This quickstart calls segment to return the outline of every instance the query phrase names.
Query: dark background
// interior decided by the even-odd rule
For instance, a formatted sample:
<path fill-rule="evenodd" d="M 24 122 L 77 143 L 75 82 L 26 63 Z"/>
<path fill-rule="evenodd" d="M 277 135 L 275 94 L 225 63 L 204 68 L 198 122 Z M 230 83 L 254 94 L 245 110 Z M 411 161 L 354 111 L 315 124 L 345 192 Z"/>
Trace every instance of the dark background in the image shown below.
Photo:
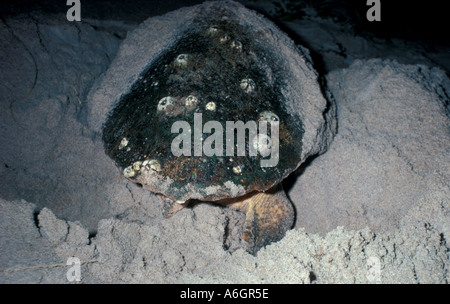
<path fill-rule="evenodd" d="M 367 0 L 304 0 L 300 1 L 296 0 L 252 0 L 243 2 L 247 7 L 259 10 L 274 21 L 287 21 L 297 19 L 306 18 L 308 14 L 305 7 L 313 7 L 320 17 L 328 18 L 351 25 L 356 35 L 368 35 L 388 40 L 393 38 L 397 38 L 429 44 L 450 45 L 448 37 L 450 25 L 448 16 L 449 11 L 446 7 L 446 1 L 429 0 L 425 1 L 390 0 L 381 0 L 381 22 L 369 22 L 366 18 L 366 13 L 369 7 L 365 4 Z M 184 6 L 188 6 L 203 2 L 199 0 L 140 0 L 134 1 L 112 0 L 81 0 L 81 14 L 82 18 L 117 20 L 135 24 L 141 22 L 151 16 L 160 15 Z M 10 15 L 25 14 L 37 10 L 49 13 L 66 14 L 68 7 L 65 0 L 0 0 L 0 16 L 5 17 Z M 275 11 L 263 12 L 258 8 L 262 2 L 274 3 Z"/>

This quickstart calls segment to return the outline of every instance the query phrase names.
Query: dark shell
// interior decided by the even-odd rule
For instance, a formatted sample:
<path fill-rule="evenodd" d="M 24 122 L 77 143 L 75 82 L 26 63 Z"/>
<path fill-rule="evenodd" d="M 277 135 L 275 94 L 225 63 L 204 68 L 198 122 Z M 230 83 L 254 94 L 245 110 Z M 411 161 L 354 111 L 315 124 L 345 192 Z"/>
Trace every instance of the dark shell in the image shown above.
<path fill-rule="evenodd" d="M 106 152 L 122 170 L 133 170 L 127 177 L 152 191 L 163 194 L 173 199 L 184 201 L 188 199 L 214 200 L 240 196 L 252 191 L 264 191 L 276 184 L 297 168 L 301 158 L 303 129 L 302 123 L 296 114 L 289 113 L 282 92 L 286 74 L 276 62 L 276 54 L 264 44 L 265 39 L 258 39 L 266 33 L 252 31 L 241 25 L 225 12 L 212 16 L 197 18 L 178 41 L 152 62 L 133 85 L 129 93 L 123 96 L 108 118 L 103 129 L 103 139 Z M 250 140 L 246 131 L 246 156 L 236 156 L 237 147 L 234 156 L 226 156 L 226 121 L 258 122 L 259 115 L 265 111 L 274 112 L 279 118 L 279 161 L 276 167 L 261 167 L 261 155 L 249 156 Z M 171 149 L 172 142 L 180 133 L 171 133 L 171 126 L 177 121 L 187 121 L 194 132 L 194 114 L 202 113 L 203 126 L 207 121 L 219 121 L 223 127 L 223 156 L 174 156 Z M 255 85 L 254 91 L 241 86 L 242 79 L 252 79 Z M 197 97 L 197 102 L 186 106 L 186 98 L 191 95 Z M 215 102 L 215 110 L 207 110 L 209 102 Z M 150 168 L 149 160 L 156 160 L 154 170 Z M 203 133 L 204 140 L 212 134 Z M 172 98 L 160 102 L 165 96 Z"/>

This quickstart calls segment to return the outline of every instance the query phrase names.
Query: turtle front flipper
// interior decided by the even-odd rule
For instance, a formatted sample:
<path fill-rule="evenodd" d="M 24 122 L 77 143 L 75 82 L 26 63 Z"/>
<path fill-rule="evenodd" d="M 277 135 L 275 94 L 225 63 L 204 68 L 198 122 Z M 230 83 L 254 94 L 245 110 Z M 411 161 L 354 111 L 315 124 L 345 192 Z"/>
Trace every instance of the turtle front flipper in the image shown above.
<path fill-rule="evenodd" d="M 247 252 L 254 255 L 262 248 L 271 243 L 278 241 L 283 238 L 285 234 L 294 224 L 295 213 L 294 208 L 291 202 L 287 197 L 281 185 L 277 185 L 268 191 L 254 194 L 241 201 L 231 204 L 230 207 L 241 211 L 247 215 L 244 224 L 244 230 L 242 236 L 242 242 Z"/>

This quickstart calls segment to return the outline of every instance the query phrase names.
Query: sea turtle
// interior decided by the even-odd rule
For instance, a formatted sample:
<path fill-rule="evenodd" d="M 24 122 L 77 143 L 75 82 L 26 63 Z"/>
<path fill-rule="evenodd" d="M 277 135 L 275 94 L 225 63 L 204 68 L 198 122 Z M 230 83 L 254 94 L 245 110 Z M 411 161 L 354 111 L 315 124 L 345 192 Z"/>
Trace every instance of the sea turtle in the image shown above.
<path fill-rule="evenodd" d="M 326 104 L 316 80 L 316 75 L 299 49 L 269 21 L 237 4 L 229 1 L 204 4 L 190 11 L 188 25 L 171 45 L 161 50 L 142 70 L 128 90 L 113 103 L 102 125 L 102 137 L 106 153 L 115 161 L 125 177 L 160 195 L 164 214 L 170 216 L 193 200 L 207 201 L 225 205 L 245 213 L 242 241 L 246 250 L 253 254 L 269 243 L 280 240 L 294 224 L 294 207 L 286 195 L 280 182 L 296 169 L 309 154 L 320 151 L 317 145 L 324 129 Z M 262 24 L 251 25 L 245 22 L 253 18 Z M 315 113 L 308 119 L 303 118 L 309 110 Z M 308 143 L 304 152 L 305 136 L 315 144 Z M 311 90 L 306 94 L 295 90 L 299 88 Z M 288 61 L 282 55 L 286 53 L 291 56 Z"/>

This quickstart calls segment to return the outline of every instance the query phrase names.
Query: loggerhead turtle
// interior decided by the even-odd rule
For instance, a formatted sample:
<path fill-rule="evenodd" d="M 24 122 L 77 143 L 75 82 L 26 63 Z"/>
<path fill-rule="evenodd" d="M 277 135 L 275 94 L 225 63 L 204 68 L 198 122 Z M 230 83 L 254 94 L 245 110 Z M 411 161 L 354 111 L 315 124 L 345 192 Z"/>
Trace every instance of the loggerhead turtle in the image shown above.
<path fill-rule="evenodd" d="M 242 22 L 243 14 L 255 14 L 233 2 L 218 2 L 198 7 L 184 32 L 170 47 L 161 51 L 155 59 L 148 63 L 126 94 L 120 96 L 102 126 L 105 151 L 115 162 L 125 177 L 160 195 L 164 214 L 170 216 L 193 200 L 215 202 L 244 212 L 246 216 L 242 238 L 245 249 L 255 255 L 259 249 L 272 242 L 280 240 L 293 225 L 295 216 L 293 206 L 285 194 L 280 182 L 304 161 L 306 153 L 302 153 L 303 138 L 306 131 L 301 111 L 295 111 L 295 104 L 303 101 L 293 99 L 289 91 L 289 84 L 304 76 L 292 72 L 292 67 L 282 61 L 273 42 L 279 41 L 280 47 L 285 47 L 283 39 L 273 39 L 280 33 L 272 24 L 267 28 L 256 29 Z M 297 48 L 289 46 L 296 60 L 305 60 Z M 252 133 L 254 125 L 258 131 Z M 235 129 L 228 129 L 234 124 Z"/>

